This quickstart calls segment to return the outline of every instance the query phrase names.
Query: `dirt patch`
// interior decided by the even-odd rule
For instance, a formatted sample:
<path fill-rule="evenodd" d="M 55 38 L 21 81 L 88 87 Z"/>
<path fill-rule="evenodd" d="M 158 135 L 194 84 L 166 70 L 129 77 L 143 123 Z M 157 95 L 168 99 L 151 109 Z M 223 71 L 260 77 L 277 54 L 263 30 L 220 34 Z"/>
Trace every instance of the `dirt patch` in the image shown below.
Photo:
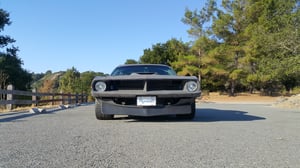
<path fill-rule="evenodd" d="M 285 108 L 289 108 L 298 109 L 300 112 L 300 94 L 297 94 L 299 95 L 295 95 L 290 97 L 280 97 L 274 104 L 275 107 Z"/>
<path fill-rule="evenodd" d="M 227 95 L 221 95 L 218 93 L 209 93 L 209 95 L 205 95 L 201 96 L 202 97 L 197 100 L 197 102 L 212 103 L 235 103 L 258 104 L 269 104 L 275 107 L 284 108 L 300 109 L 300 94 L 288 97 L 279 96 L 275 97 L 269 96 L 262 96 L 258 93 L 259 94 L 250 94 L 246 93 L 240 94 L 237 96 L 231 97 Z"/>
<path fill-rule="evenodd" d="M 197 100 L 200 102 L 205 102 L 210 103 L 208 102 L 223 103 L 243 103 L 262 104 L 272 104 L 276 102 L 278 98 L 278 97 L 265 96 L 261 96 L 258 94 L 250 94 L 246 93 L 240 94 L 237 96 L 220 95 L 219 93 L 209 93 L 209 95 L 204 95 L 199 99 Z"/>

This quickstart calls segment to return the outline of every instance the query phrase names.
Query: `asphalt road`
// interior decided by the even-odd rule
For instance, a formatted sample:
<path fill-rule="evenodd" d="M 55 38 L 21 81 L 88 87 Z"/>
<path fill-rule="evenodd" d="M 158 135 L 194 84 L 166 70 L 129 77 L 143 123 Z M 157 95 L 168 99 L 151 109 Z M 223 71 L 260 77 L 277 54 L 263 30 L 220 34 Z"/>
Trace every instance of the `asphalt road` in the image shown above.
<path fill-rule="evenodd" d="M 243 167 L 274 167 L 279 168 L 300 167 L 300 110 L 279 109 L 267 105 L 219 104 L 198 104 L 196 118 L 191 121 L 180 120 L 173 117 L 143 118 L 129 118 L 120 115 L 116 120 L 106 121 L 95 120 L 94 111 L 94 105 L 87 105 L 65 110 L 57 110 L 49 111 L 43 114 L 15 113 L 0 113 L 0 168 L 27 167 L 76 167 L 80 168 L 85 167 L 139 167 L 186 167 L 230 167 L 234 168 Z"/>

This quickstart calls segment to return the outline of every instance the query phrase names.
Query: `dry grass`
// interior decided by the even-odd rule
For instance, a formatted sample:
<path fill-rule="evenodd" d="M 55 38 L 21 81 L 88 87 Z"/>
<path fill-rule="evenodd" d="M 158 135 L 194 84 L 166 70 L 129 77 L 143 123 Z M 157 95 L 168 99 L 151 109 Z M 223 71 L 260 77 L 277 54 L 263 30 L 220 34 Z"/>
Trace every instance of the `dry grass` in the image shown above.
<path fill-rule="evenodd" d="M 218 93 L 213 92 L 202 96 L 198 100 L 198 102 L 203 102 L 224 103 L 236 103 L 257 104 L 269 104 L 275 106 L 273 107 L 286 108 L 295 109 L 300 110 L 300 94 L 292 96 L 278 96 L 274 97 L 270 96 L 262 96 L 258 93 L 256 94 L 242 93 L 237 96 L 231 97 L 227 95 L 221 95 Z"/>
<path fill-rule="evenodd" d="M 220 95 L 220 94 L 216 92 L 212 92 L 207 95 L 202 95 L 199 101 L 202 102 L 213 102 L 232 103 L 274 103 L 277 101 L 278 97 L 265 96 L 261 96 L 258 92 L 257 94 L 241 93 L 236 96 L 231 97 L 227 95 Z"/>

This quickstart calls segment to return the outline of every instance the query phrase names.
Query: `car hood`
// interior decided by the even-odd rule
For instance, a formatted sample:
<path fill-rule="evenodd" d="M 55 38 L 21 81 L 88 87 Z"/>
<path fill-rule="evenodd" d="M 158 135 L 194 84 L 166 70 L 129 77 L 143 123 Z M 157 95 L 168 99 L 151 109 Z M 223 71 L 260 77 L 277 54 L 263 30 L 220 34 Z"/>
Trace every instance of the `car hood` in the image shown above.
<path fill-rule="evenodd" d="M 131 75 L 113 76 L 99 76 L 95 77 L 93 81 L 104 80 L 149 80 L 147 79 L 156 80 L 174 80 L 174 79 L 181 80 L 190 80 L 197 81 L 198 79 L 194 76 L 180 76 L 162 75 L 158 75 L 154 74 L 148 75 L 133 74 Z"/>

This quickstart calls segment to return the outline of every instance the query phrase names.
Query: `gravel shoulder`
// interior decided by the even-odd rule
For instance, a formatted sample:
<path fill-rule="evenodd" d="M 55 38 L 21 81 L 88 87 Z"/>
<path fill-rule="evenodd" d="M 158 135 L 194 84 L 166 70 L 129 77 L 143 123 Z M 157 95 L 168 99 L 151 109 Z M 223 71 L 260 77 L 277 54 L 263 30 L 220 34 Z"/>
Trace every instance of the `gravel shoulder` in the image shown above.
<path fill-rule="evenodd" d="M 299 110 L 300 112 L 300 93 L 299 95 L 287 96 L 274 96 L 276 97 L 268 96 L 261 96 L 258 94 L 248 94 L 246 93 L 238 95 L 239 96 L 230 97 L 226 95 L 220 95 L 217 93 L 210 93 L 209 95 L 205 95 L 198 99 L 199 104 L 200 103 L 211 103 L 232 104 L 257 104 L 272 105 L 273 107 L 280 108 L 285 108 Z"/>
<path fill-rule="evenodd" d="M 204 95 L 200 98 L 199 99 L 198 98 L 199 102 L 210 103 L 208 102 L 221 103 L 226 103 L 237 104 L 241 103 L 258 104 L 271 104 L 276 102 L 279 97 L 263 96 L 261 96 L 257 94 L 246 94 L 246 93 L 235 96 L 221 95 L 218 93 L 211 93 L 208 95 Z"/>

